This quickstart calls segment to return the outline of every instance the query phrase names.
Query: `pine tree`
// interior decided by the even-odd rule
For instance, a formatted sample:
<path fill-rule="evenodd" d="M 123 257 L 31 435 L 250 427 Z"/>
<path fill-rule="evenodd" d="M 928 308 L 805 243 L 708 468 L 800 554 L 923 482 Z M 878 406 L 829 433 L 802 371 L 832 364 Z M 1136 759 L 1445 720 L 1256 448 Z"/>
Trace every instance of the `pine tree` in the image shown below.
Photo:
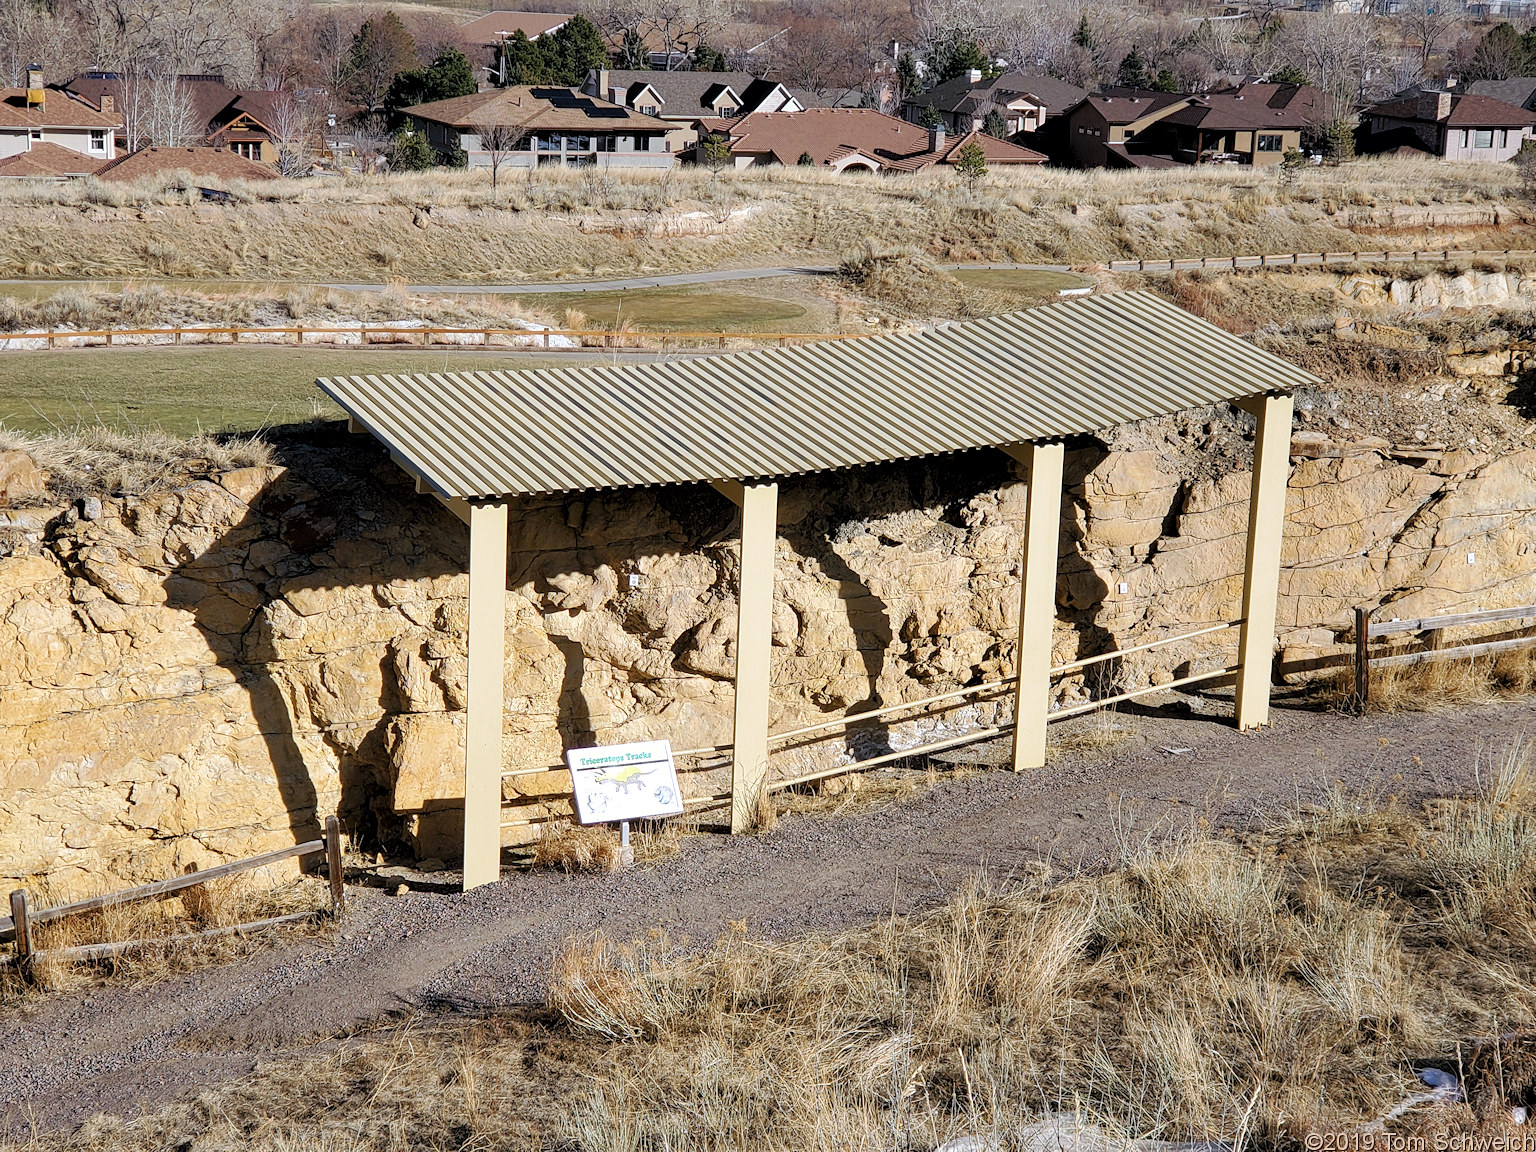
<path fill-rule="evenodd" d="M 911 52 L 902 52 L 897 61 L 896 74 L 899 100 L 910 100 L 920 92 L 922 87 L 920 76 L 916 61 Z"/>
<path fill-rule="evenodd" d="M 1007 121 L 1003 114 L 995 108 L 988 111 L 984 118 L 982 131 L 988 135 L 1001 139 L 1007 139 L 1010 134 Z"/>
<path fill-rule="evenodd" d="M 985 152 L 981 145 L 973 140 L 959 149 L 953 166 L 956 173 L 974 187 L 988 174 Z"/>
<path fill-rule="evenodd" d="M 436 163 L 436 154 L 423 134 L 408 128 L 393 136 L 388 154 L 388 158 L 391 171 L 423 171 L 431 169 Z"/>
<path fill-rule="evenodd" d="M 501 42 L 497 64 L 498 83 L 506 86 L 541 84 L 547 82 L 547 58 L 543 50 L 520 29 Z"/>
<path fill-rule="evenodd" d="M 1144 89 L 1150 86 L 1146 63 L 1137 46 L 1133 45 L 1120 63 L 1118 73 L 1118 84 L 1123 87 Z"/>

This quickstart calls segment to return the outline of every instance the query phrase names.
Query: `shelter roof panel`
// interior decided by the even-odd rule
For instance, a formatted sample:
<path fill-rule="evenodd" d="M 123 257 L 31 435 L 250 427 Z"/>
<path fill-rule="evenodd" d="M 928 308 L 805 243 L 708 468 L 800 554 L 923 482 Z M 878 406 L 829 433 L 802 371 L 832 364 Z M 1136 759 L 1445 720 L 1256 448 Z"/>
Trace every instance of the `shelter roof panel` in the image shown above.
<path fill-rule="evenodd" d="M 1078 299 L 982 320 L 952 323 L 909 333 L 639 365 L 320 379 L 319 386 L 441 495 L 471 499 L 548 492 L 784 476 L 1097 431 L 1127 422 L 1319 382 L 1316 377 L 1150 294 L 1137 292 Z"/>

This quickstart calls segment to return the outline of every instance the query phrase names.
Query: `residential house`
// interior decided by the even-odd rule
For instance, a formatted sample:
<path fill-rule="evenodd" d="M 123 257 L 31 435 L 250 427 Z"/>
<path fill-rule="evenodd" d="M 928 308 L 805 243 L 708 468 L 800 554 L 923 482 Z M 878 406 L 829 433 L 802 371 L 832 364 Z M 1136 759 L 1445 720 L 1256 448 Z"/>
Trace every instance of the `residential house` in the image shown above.
<path fill-rule="evenodd" d="M 670 125 L 665 148 L 680 153 L 698 139 L 693 124 L 701 118 L 727 120 L 755 112 L 795 112 L 809 106 L 782 84 L 741 72 L 709 72 L 594 69 L 589 73 L 581 91 L 645 115 L 660 118 Z"/>
<path fill-rule="evenodd" d="M 1157 120 L 1189 105 L 1194 97 L 1176 94 L 1125 88 L 1107 88 L 1090 94 L 1068 113 L 1068 149 L 1073 163 L 1080 167 L 1134 167 L 1124 144 Z"/>
<path fill-rule="evenodd" d="M 1536 77 L 1511 77 L 1503 80 L 1482 80 L 1474 82 L 1467 90 L 1467 94 L 1489 97 L 1528 111 L 1536 111 Z"/>
<path fill-rule="evenodd" d="M 1039 132 L 1050 118 L 1059 117 L 1077 105 L 1088 94 L 1084 89 L 1050 76 L 1015 72 L 985 79 L 980 70 L 971 70 L 966 74 L 909 97 L 903 101 L 901 110 L 904 120 L 921 124 L 931 106 L 949 133 L 964 135 L 983 128 L 988 113 L 998 111 L 1006 121 L 1010 135 Z"/>
<path fill-rule="evenodd" d="M 521 31 L 530 42 L 561 27 L 574 17 L 569 13 L 545 13 L 502 11 L 494 11 L 459 26 L 455 32 L 455 36 L 473 61 L 479 59 L 486 70 L 495 70 L 500 60 L 499 49 L 502 44 Z"/>
<path fill-rule="evenodd" d="M 1536 130 L 1536 113 L 1489 96 L 1422 90 L 1413 95 L 1377 104 L 1365 110 L 1358 139 L 1359 151 L 1370 153 L 1428 154 L 1442 159 L 1500 163 L 1513 157 Z"/>
<path fill-rule="evenodd" d="M 462 147 L 471 169 L 491 167 L 493 141 L 481 139 L 487 127 L 493 126 L 509 136 L 500 162 L 517 168 L 552 165 L 647 168 L 671 168 L 676 157 L 666 150 L 666 136 L 672 125 L 658 118 L 566 87 L 512 86 L 410 107 L 403 110 L 445 161 Z"/>
<path fill-rule="evenodd" d="M 1319 115 L 1319 92 L 1308 85 L 1265 83 L 1248 83 L 1226 90 L 1197 95 L 1160 93 L 1126 89 L 1107 89 L 1089 95 L 1069 117 L 1069 136 L 1074 161 L 1086 167 L 1156 168 L 1216 162 L 1263 166 L 1279 163 L 1287 151 L 1301 149 L 1302 135 Z"/>
<path fill-rule="evenodd" d="M 176 82 L 190 110 L 190 118 L 203 134 L 199 143 L 224 148 L 254 162 L 276 163 L 278 151 L 273 112 L 279 93 L 263 90 L 238 90 L 227 86 L 221 73 L 181 74 Z M 64 88 L 99 108 L 113 107 L 124 116 L 117 139 L 117 150 L 127 151 L 135 136 L 142 139 L 138 126 L 132 122 L 141 99 L 135 82 L 116 72 L 88 71 L 68 82 Z"/>
<path fill-rule="evenodd" d="M 278 178 L 275 167 L 248 159 L 225 148 L 206 146 L 188 147 L 147 147 L 112 161 L 96 171 L 97 178 L 108 181 L 127 182 L 148 178 L 162 178 L 172 173 L 187 173 L 201 186 L 215 186 L 234 180 L 268 180 Z"/>
<path fill-rule="evenodd" d="M 1037 164 L 1046 161 L 1044 154 L 976 132 L 950 138 L 941 127 L 926 129 L 873 109 L 815 108 L 792 112 L 760 112 L 733 119 L 702 119 L 697 123 L 701 136 L 712 135 L 727 141 L 733 165 L 738 169 L 767 164 L 797 165 L 803 162 L 837 171 L 913 172 L 938 164 L 953 164 L 964 145 L 974 142 L 980 144 L 989 165 Z"/>
<path fill-rule="evenodd" d="M 121 126 L 121 117 L 110 108 L 101 111 L 59 87 L 44 87 L 41 71 L 29 69 L 27 87 L 16 89 L 0 88 L 0 159 L 27 152 L 42 144 L 51 144 L 98 161 L 110 160 L 116 155 L 114 135 Z"/>
<path fill-rule="evenodd" d="M 1261 167 L 1279 163 L 1287 151 L 1300 150 L 1303 134 L 1320 116 L 1319 92 L 1306 84 L 1249 83 L 1229 90 L 1208 93 L 1192 98 L 1189 103 L 1154 119 L 1118 148 L 1112 150 L 1113 162 L 1123 160 L 1136 167 L 1162 166 L 1164 160 L 1179 164 L 1232 163 Z"/>

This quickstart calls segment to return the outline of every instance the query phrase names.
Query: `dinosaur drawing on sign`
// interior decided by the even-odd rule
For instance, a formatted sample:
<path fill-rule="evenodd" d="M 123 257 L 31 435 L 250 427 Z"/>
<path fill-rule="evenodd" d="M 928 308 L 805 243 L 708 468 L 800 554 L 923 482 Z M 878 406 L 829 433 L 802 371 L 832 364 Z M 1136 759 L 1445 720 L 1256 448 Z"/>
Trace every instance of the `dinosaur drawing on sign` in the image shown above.
<path fill-rule="evenodd" d="M 601 784 L 614 784 L 621 791 L 627 794 L 631 786 L 644 783 L 639 778 L 651 774 L 654 770 L 637 764 L 633 764 L 614 769 L 595 777 L 595 782 Z"/>

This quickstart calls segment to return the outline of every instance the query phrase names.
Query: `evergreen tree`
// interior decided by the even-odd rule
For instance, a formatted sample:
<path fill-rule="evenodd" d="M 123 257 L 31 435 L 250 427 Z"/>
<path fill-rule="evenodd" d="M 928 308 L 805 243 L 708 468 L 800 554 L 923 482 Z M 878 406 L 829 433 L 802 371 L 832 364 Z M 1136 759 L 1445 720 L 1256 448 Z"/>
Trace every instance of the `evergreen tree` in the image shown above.
<path fill-rule="evenodd" d="M 943 123 L 943 118 L 933 104 L 929 103 L 920 113 L 918 122 L 920 126 L 930 129 L 940 127 Z"/>
<path fill-rule="evenodd" d="M 722 72 L 727 70 L 727 61 L 724 53 L 700 40 L 694 50 L 692 56 L 692 70 L 698 72 Z"/>
<path fill-rule="evenodd" d="M 1151 84 L 1152 89 L 1159 92 L 1173 93 L 1178 91 L 1177 81 L 1172 72 L 1166 68 L 1160 68 Z"/>
<path fill-rule="evenodd" d="M 497 83 L 504 86 L 541 84 L 547 82 L 547 57 L 541 48 L 520 29 L 501 42 L 497 62 Z"/>
<path fill-rule="evenodd" d="M 583 16 L 577 15 L 557 29 L 541 37 L 530 45 L 542 55 L 544 63 L 541 80 L 524 82 L 539 82 L 571 87 L 580 86 L 592 70 L 607 67 L 608 59 L 605 43 L 601 33 L 593 23 Z"/>
<path fill-rule="evenodd" d="M 398 129 L 404 122 L 403 109 L 419 104 L 472 94 L 478 89 L 473 69 L 466 57 L 456 48 L 449 47 L 443 49 L 428 67 L 401 72 L 396 75 L 384 99 L 384 106 L 391 128 Z"/>
<path fill-rule="evenodd" d="M 999 139 L 1007 139 L 1010 134 L 1006 118 L 997 108 L 988 111 L 984 118 L 982 131 L 986 134 Z"/>
<path fill-rule="evenodd" d="M 1117 81 L 1120 86 L 1129 88 L 1144 89 L 1151 86 L 1146 63 L 1137 46 L 1133 45 L 1129 52 L 1123 58 L 1119 66 Z"/>
<path fill-rule="evenodd" d="M 1307 75 L 1303 70 L 1290 62 L 1269 73 L 1269 80 L 1274 83 L 1303 85 L 1309 83 Z"/>
<path fill-rule="evenodd" d="M 1096 46 L 1086 13 L 1083 13 L 1080 17 L 1079 25 L 1073 36 L 1073 43 L 1079 47 L 1091 50 Z"/>
<path fill-rule="evenodd" d="M 987 173 L 985 152 L 981 145 L 973 140 L 960 148 L 953 166 L 956 173 L 974 187 Z"/>
<path fill-rule="evenodd" d="M 388 154 L 391 172 L 430 170 L 436 163 L 436 154 L 423 133 L 407 128 L 393 136 Z"/>
<path fill-rule="evenodd" d="M 898 59 L 896 71 L 898 98 L 902 100 L 910 100 L 920 92 L 922 85 L 917 63 L 911 52 L 901 52 Z"/>
<path fill-rule="evenodd" d="M 797 166 L 814 166 L 815 163 L 814 158 L 809 152 L 802 152 L 797 161 Z"/>
<path fill-rule="evenodd" d="M 976 41 L 968 37 L 961 37 L 939 44 L 929 62 L 930 68 L 939 83 L 965 75 L 972 70 L 979 70 L 984 77 L 990 73 L 989 62 Z"/>

